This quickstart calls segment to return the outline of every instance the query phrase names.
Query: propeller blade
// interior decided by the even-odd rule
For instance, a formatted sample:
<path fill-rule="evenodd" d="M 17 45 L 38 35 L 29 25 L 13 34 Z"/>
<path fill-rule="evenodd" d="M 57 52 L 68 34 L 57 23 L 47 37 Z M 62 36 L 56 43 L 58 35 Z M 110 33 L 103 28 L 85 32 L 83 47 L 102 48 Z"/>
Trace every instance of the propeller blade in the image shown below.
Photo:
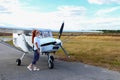
<path fill-rule="evenodd" d="M 64 52 L 65 55 L 69 58 L 71 57 L 69 56 L 67 51 L 64 49 L 62 45 L 60 45 L 60 46 Z"/>
<path fill-rule="evenodd" d="M 59 40 L 61 36 L 63 31 L 64 26 L 64 22 L 63 22 L 60 29 L 59 34 Z"/>

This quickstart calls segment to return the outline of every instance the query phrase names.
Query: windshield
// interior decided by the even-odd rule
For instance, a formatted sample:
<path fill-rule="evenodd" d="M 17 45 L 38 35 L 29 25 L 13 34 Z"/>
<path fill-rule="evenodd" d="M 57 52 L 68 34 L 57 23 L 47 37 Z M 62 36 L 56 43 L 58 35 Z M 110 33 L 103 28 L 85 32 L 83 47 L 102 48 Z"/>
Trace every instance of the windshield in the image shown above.
<path fill-rule="evenodd" d="M 48 37 L 52 37 L 52 32 L 50 31 L 46 31 L 42 32 L 42 37 L 44 38 Z"/>

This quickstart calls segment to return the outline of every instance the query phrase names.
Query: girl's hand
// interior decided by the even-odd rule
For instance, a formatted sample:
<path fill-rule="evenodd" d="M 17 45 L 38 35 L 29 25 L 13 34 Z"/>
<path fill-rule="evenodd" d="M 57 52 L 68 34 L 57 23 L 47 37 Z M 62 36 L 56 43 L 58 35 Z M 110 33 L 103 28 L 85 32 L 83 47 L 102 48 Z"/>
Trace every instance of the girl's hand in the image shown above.
<path fill-rule="evenodd" d="M 37 49 L 37 50 L 40 55 L 40 48 Z"/>

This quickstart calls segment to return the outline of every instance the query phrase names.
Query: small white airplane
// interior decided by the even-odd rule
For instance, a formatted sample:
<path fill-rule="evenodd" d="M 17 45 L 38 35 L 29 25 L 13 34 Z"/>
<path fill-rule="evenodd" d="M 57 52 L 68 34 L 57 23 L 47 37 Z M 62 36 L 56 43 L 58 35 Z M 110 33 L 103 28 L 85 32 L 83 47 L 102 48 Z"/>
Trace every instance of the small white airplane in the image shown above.
<path fill-rule="evenodd" d="M 20 66 L 23 58 L 24 57 L 26 53 L 33 53 L 33 49 L 32 38 L 32 30 L 36 29 L 36 28 L 23 28 L 25 29 L 21 28 L 23 29 L 19 28 L 15 28 L 11 27 L 0 26 L 0 32 L 11 33 L 13 33 L 13 43 L 15 47 L 19 47 L 24 53 L 23 54 L 20 58 L 16 60 L 18 66 Z M 64 52 L 66 56 L 67 55 L 69 57 L 67 52 L 62 46 L 62 41 L 60 40 L 63 30 L 64 26 L 64 22 L 63 22 L 60 29 L 58 39 L 54 38 L 53 39 L 52 31 L 49 29 L 41 29 L 37 28 L 41 33 L 40 37 L 42 38 L 40 38 L 41 46 L 40 44 L 41 48 L 41 52 L 42 54 L 46 54 L 48 57 L 48 65 L 49 69 L 55 68 L 54 67 L 54 59 L 53 55 L 49 54 L 51 53 L 55 53 L 59 49 L 61 48 Z"/>

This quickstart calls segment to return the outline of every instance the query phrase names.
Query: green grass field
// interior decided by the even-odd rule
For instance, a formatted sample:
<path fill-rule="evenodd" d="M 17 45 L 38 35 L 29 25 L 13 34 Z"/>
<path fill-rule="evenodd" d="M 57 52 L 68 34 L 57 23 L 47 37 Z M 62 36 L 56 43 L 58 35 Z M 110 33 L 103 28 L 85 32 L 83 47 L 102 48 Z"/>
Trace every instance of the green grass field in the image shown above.
<path fill-rule="evenodd" d="M 109 69 L 114 70 L 120 71 L 120 37 L 118 36 L 72 36 L 68 38 L 67 36 L 62 36 L 62 40 L 64 41 L 67 37 L 67 41 L 63 43 L 64 48 L 66 49 L 71 57 L 72 58 L 66 58 L 66 56 L 64 55 L 62 50 L 59 50 L 56 55 L 57 55 L 59 59 L 70 61 L 75 61 L 84 63 L 97 66 L 101 66 Z"/>

